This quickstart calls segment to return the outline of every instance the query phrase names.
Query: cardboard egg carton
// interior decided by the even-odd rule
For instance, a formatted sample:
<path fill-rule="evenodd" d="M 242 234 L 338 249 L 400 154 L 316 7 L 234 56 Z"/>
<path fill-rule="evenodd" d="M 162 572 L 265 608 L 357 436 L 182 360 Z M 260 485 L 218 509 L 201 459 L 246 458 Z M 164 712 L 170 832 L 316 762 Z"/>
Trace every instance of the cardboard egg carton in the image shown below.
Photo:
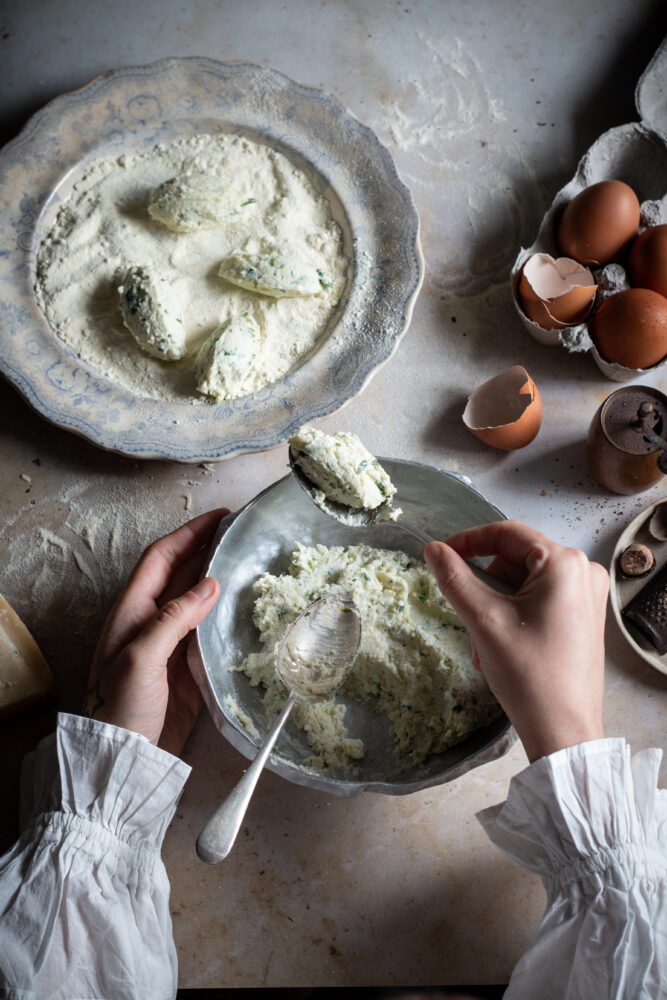
<path fill-rule="evenodd" d="M 601 357 L 589 334 L 589 323 L 595 311 L 608 296 L 629 286 L 623 267 L 617 262 L 592 271 L 598 284 L 595 303 L 585 322 L 573 326 L 547 330 L 530 320 L 522 310 L 517 294 L 522 269 L 527 260 L 536 253 L 547 253 L 554 257 L 561 256 L 556 240 L 557 225 L 565 206 L 585 188 L 600 181 L 614 179 L 624 181 L 635 191 L 641 206 L 640 233 L 646 227 L 667 222 L 667 37 L 643 73 L 635 92 L 635 102 L 641 120 L 614 128 L 601 135 L 580 160 L 575 175 L 556 195 L 550 208 L 545 215 L 533 245 L 520 251 L 512 270 L 512 292 L 515 306 L 528 332 L 540 343 L 552 346 L 559 344 L 571 352 L 590 352 L 599 368 L 607 378 L 620 382 L 630 381 L 667 365 L 667 358 L 648 369 L 630 369 Z"/>

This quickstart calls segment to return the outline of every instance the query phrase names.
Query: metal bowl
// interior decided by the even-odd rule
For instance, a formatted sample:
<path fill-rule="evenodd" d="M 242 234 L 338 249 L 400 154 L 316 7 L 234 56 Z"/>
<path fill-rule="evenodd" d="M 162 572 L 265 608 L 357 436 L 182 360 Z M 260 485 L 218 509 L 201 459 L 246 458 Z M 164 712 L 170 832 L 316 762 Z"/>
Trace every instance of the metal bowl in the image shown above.
<path fill-rule="evenodd" d="M 195 632 L 189 647 L 189 664 L 218 730 L 245 756 L 251 760 L 270 729 L 273 719 L 262 706 L 262 690 L 251 686 L 246 675 L 229 669 L 261 646 L 252 619 L 254 582 L 263 572 L 280 573 L 287 571 L 294 542 L 331 545 L 369 544 L 374 547 L 401 550 L 414 557 L 422 556 L 419 542 L 392 523 L 359 529 L 334 522 L 310 502 L 291 474 L 266 489 L 238 512 L 224 519 L 214 540 L 205 573 L 220 580 L 222 592 L 215 609 Z M 303 761 L 313 753 L 302 732 L 291 726 L 282 734 L 267 766 L 292 782 L 346 797 L 367 789 L 387 794 L 404 794 L 453 780 L 475 767 L 504 755 L 517 737 L 505 715 L 441 754 L 433 755 L 418 766 L 394 756 L 388 718 L 370 705 L 346 701 L 347 719 L 353 731 L 363 731 L 367 752 L 355 778 L 333 770 L 321 775 L 304 769 Z M 504 519 L 504 515 L 462 477 L 421 463 L 380 458 L 396 487 L 406 519 L 436 537 L 444 537 L 470 526 Z"/>

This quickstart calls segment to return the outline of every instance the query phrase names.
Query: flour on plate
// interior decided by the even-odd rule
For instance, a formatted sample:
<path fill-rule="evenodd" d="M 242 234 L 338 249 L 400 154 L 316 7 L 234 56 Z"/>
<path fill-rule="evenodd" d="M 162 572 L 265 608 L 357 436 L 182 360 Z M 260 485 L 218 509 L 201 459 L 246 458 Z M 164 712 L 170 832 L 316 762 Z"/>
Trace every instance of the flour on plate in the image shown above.
<path fill-rule="evenodd" d="M 481 674 L 472 667 L 469 635 L 451 606 L 441 593 L 431 572 L 424 564 L 399 551 L 376 549 L 365 545 L 324 547 L 296 543 L 288 573 L 278 576 L 263 574 L 255 584 L 254 622 L 259 630 L 262 648 L 235 667 L 264 690 L 263 702 L 271 713 L 282 709 L 288 692 L 275 670 L 275 657 L 286 628 L 314 601 L 331 593 L 346 592 L 351 595 L 362 619 L 362 644 L 355 664 L 340 690 L 343 699 L 318 703 L 298 701 L 292 711 L 292 720 L 304 733 L 315 754 L 305 764 L 315 772 L 330 768 L 354 772 L 354 762 L 366 756 L 363 734 L 347 731 L 344 699 L 373 703 L 389 716 L 396 754 L 418 764 L 466 738 L 474 730 L 486 726 L 502 712 Z"/>
<path fill-rule="evenodd" d="M 276 382 L 305 360 L 329 324 L 345 287 L 349 263 L 342 250 L 342 237 L 325 198 L 319 195 L 305 174 L 282 154 L 244 138 L 220 134 L 186 138 L 139 155 L 94 162 L 74 188 L 39 250 L 35 291 L 41 307 L 55 332 L 75 353 L 104 376 L 145 397 L 175 400 L 205 400 L 197 391 L 196 359 L 202 346 L 217 328 L 247 313 L 261 330 L 261 347 L 245 382 L 230 395 L 216 393 L 217 398 L 236 398 Z M 123 323 L 117 288 L 130 267 L 146 268 L 166 281 L 178 305 L 187 338 L 183 359 L 163 361 L 141 350 Z M 176 232 L 147 212 L 150 198 L 160 184 L 182 176 L 205 177 L 226 193 L 215 207 L 220 224 L 207 224 L 192 231 Z M 312 295 L 276 297 L 236 285 L 219 274 L 221 261 L 239 256 L 243 259 L 297 259 L 323 277 Z"/>

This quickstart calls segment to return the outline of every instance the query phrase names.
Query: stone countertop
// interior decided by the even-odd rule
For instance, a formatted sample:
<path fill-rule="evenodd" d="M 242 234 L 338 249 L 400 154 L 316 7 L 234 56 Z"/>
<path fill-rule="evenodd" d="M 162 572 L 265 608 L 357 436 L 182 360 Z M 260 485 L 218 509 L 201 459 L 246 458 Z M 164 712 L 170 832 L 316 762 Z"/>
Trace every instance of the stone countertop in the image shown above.
<path fill-rule="evenodd" d="M 227 1 L 116 3 L 24 0 L 1 14 L 0 42 L 5 84 L 0 99 L 1 138 L 8 141 L 44 102 L 110 68 L 149 62 L 172 54 L 255 61 L 333 93 L 388 145 L 420 211 L 426 275 L 413 320 L 395 356 L 342 412 L 320 421 L 322 430 L 353 429 L 374 453 L 412 458 L 464 473 L 502 510 L 608 564 L 617 536 L 637 513 L 659 497 L 661 486 L 635 497 L 617 497 L 598 487 L 587 470 L 584 442 L 591 415 L 616 386 L 603 377 L 590 358 L 539 345 L 527 336 L 511 303 L 508 274 L 519 247 L 530 245 L 554 192 L 570 177 L 582 152 L 607 128 L 635 119 L 634 86 L 666 27 L 661 5 L 643 0 L 563 0 L 553 3 L 434 0 Z M 527 763 L 518 744 L 506 757 L 450 784 L 401 798 L 365 794 L 349 801 L 304 789 L 265 772 L 232 855 L 219 867 L 207 868 L 194 857 L 193 842 L 207 815 L 240 776 L 246 763 L 202 714 L 185 755 L 194 768 L 164 846 L 183 987 L 268 987 L 505 983 L 540 918 L 544 899 L 540 881 L 517 868 L 487 841 L 473 814 L 505 797 L 509 779 Z M 0 531 L 3 554 L 0 587 L 32 629 L 59 679 L 59 708 L 77 710 L 97 632 L 116 593 L 145 544 L 195 514 L 221 504 L 236 508 L 286 472 L 284 448 L 205 467 L 127 459 L 107 453 L 42 421 L 4 381 L 0 386 L 0 456 L 4 470 Z M 509 455 L 488 449 L 469 434 L 459 419 L 467 394 L 481 382 L 515 362 L 527 366 L 545 401 L 543 429 L 533 445 Z M 635 749 L 664 745 L 665 678 L 633 653 L 609 616 L 605 717 L 608 735 L 626 735 Z M 2 735 L 3 847 L 14 837 L 19 759 L 53 723 L 52 709 L 4 724 Z M 665 390 L 664 373 L 651 383 Z"/>

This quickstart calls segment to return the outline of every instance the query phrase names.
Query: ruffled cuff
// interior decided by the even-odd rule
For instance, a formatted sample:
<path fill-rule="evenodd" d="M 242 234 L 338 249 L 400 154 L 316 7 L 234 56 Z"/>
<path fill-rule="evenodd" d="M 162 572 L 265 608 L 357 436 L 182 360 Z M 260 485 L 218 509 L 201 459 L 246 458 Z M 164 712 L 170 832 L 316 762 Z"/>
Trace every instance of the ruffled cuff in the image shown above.
<path fill-rule="evenodd" d="M 536 762 L 512 779 L 507 800 L 476 815 L 491 840 L 521 866 L 540 875 L 549 893 L 574 881 L 592 880 L 600 883 L 609 867 L 620 866 L 628 877 L 664 877 L 666 870 L 667 792 L 657 789 L 662 750 L 652 749 L 639 752 L 633 758 L 624 739 L 609 738 L 585 743 L 559 751 Z"/>
<path fill-rule="evenodd" d="M 36 822 L 53 821 L 55 813 L 62 813 L 60 822 L 72 823 L 75 817 L 105 830 L 114 838 L 134 849 L 159 849 L 191 768 L 178 758 L 154 746 L 142 735 L 96 720 L 59 712 L 57 731 L 42 741 L 24 763 L 21 786 L 21 826 L 23 833 Z"/>
<path fill-rule="evenodd" d="M 73 997 L 103 997 L 107 1000 L 173 1000 L 177 986 L 177 964 L 168 904 L 169 884 L 160 855 L 161 843 L 190 770 L 183 762 L 150 744 L 143 736 L 93 720 L 61 713 L 56 733 L 42 742 L 25 763 L 22 779 L 22 834 L 16 845 L 0 860 L 0 995 L 16 1000 L 69 1000 Z"/>

